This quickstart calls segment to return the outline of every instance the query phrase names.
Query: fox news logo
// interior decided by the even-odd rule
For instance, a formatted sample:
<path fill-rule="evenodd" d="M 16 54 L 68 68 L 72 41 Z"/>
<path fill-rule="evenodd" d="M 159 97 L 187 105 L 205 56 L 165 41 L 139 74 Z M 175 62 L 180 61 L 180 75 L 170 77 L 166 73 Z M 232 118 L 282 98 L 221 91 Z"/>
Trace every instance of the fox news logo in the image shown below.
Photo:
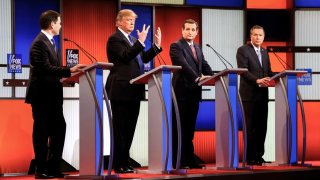
<path fill-rule="evenodd" d="M 312 85 L 312 69 L 310 68 L 306 68 L 304 69 L 297 69 L 295 70 L 303 71 L 307 71 L 307 73 L 302 75 L 303 76 L 298 77 L 298 85 Z"/>
<path fill-rule="evenodd" d="M 22 73 L 22 55 L 20 54 L 7 54 L 8 68 L 8 73 Z"/>
<path fill-rule="evenodd" d="M 77 49 L 66 49 L 66 59 L 67 65 L 68 67 L 72 67 L 78 64 L 79 62 L 79 50 Z"/>

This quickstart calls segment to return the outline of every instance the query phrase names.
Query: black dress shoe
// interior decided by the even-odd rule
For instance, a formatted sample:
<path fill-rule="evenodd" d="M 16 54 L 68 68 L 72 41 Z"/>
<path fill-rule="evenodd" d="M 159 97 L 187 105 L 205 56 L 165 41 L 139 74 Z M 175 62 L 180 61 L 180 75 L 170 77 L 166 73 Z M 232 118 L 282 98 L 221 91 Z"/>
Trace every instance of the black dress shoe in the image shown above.
<path fill-rule="evenodd" d="M 36 172 L 35 175 L 35 179 L 51 179 L 56 178 L 54 176 L 44 173 Z"/>
<path fill-rule="evenodd" d="M 262 163 L 273 163 L 270 161 L 265 161 L 262 157 L 258 159 L 260 160 L 259 161 Z"/>
<path fill-rule="evenodd" d="M 127 165 L 126 167 L 129 171 L 130 170 L 134 171 L 134 169 L 131 165 Z"/>
<path fill-rule="evenodd" d="M 55 178 L 65 178 L 63 177 L 67 174 L 59 173 L 55 173 L 57 174 L 49 174 L 51 175 Z"/>
<path fill-rule="evenodd" d="M 129 169 L 125 166 L 121 166 L 121 167 L 114 168 L 115 173 L 121 174 L 126 173 L 133 173 L 134 171 Z"/>
<path fill-rule="evenodd" d="M 262 162 L 261 161 L 253 160 L 254 161 L 249 161 L 248 160 L 247 165 L 252 165 L 250 166 L 254 165 L 258 166 L 262 166 Z"/>
<path fill-rule="evenodd" d="M 205 166 L 203 165 L 201 165 L 197 163 L 191 163 L 190 165 L 189 163 L 189 168 L 194 169 L 201 169 Z"/>

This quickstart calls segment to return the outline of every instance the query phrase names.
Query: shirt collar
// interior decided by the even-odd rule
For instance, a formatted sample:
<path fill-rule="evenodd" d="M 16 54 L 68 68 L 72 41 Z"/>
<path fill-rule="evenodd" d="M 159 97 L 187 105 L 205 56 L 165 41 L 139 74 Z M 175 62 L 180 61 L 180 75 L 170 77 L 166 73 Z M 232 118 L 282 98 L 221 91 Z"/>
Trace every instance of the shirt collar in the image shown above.
<path fill-rule="evenodd" d="M 253 46 L 255 51 L 258 52 L 256 51 L 260 51 L 261 47 L 260 46 L 258 47 L 255 46 L 252 42 L 251 40 L 252 47 Z"/>
<path fill-rule="evenodd" d="M 130 34 L 127 33 L 120 28 L 118 26 L 119 31 L 129 40 L 130 43 L 129 36 Z"/>
<path fill-rule="evenodd" d="M 42 33 L 46 35 L 46 36 L 50 41 L 50 43 L 52 38 L 53 40 L 53 36 L 50 35 L 50 34 L 43 30 L 41 30 Z"/>
<path fill-rule="evenodd" d="M 192 42 L 185 41 L 187 42 L 189 46 L 194 45 L 194 43 Z"/>

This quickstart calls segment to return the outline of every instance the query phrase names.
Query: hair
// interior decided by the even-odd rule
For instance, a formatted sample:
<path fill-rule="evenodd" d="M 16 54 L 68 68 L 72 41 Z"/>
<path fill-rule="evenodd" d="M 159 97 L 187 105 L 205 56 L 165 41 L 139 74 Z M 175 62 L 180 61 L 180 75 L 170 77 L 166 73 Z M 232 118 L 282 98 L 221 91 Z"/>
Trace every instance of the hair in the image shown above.
<path fill-rule="evenodd" d="M 197 31 L 199 29 L 199 25 L 198 24 L 195 20 L 191 19 L 186 19 L 188 20 L 185 20 L 182 26 L 183 29 L 185 29 L 185 24 L 188 24 L 186 23 L 191 24 L 195 24 L 196 26 Z"/>
<path fill-rule="evenodd" d="M 56 23 L 58 21 L 58 17 L 62 16 L 57 12 L 52 10 L 46 10 L 48 11 L 43 12 L 40 17 L 40 25 L 41 29 L 44 29 L 45 30 L 49 28 L 51 24 L 51 22 L 52 22 Z"/>
<path fill-rule="evenodd" d="M 122 17 L 130 16 L 136 18 L 138 18 L 137 14 L 135 14 L 135 12 L 129 9 L 123 9 L 119 11 L 116 18 L 117 25 L 118 27 L 118 22 L 122 20 L 124 18 Z"/>
<path fill-rule="evenodd" d="M 264 34 L 265 34 L 264 28 L 263 27 L 258 25 L 254 25 L 250 30 L 250 35 L 251 35 L 254 29 L 262 29 Z"/>

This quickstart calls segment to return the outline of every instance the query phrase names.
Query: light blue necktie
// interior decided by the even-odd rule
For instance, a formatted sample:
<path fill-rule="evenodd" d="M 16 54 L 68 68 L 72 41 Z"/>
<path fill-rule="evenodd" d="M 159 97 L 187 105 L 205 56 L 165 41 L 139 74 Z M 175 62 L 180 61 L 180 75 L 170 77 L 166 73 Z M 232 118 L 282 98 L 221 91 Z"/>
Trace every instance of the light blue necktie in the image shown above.
<path fill-rule="evenodd" d="M 257 53 L 261 67 L 262 67 L 262 56 L 260 51 L 258 50 L 257 49 Z"/>
<path fill-rule="evenodd" d="M 136 57 L 137 61 L 138 62 L 141 74 L 145 73 L 144 72 L 144 64 L 141 58 L 140 54 L 139 53 Z M 129 34 L 128 38 L 131 45 L 133 45 L 132 35 L 131 37 Z"/>

